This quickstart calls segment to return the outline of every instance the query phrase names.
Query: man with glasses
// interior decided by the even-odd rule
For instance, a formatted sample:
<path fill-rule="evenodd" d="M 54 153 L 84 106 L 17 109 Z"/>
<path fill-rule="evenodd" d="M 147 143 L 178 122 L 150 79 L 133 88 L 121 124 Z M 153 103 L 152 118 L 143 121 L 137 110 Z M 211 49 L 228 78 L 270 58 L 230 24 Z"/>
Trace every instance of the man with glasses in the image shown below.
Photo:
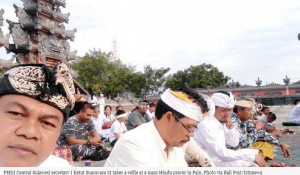
<path fill-rule="evenodd" d="M 197 129 L 197 125 L 208 110 L 206 101 L 200 95 L 189 88 L 185 85 L 180 85 L 172 90 L 168 89 L 161 95 L 161 99 L 158 101 L 155 113 L 155 118 L 151 121 L 138 127 L 135 129 L 126 133 L 119 139 L 106 162 L 105 167 L 122 167 L 126 166 L 135 167 L 187 167 L 188 165 L 185 159 L 185 154 L 197 160 L 201 166 L 212 167 L 214 165 L 207 154 L 197 145 L 193 139 L 194 133 Z"/>
<path fill-rule="evenodd" d="M 127 129 L 128 131 L 133 129 L 139 126 L 144 123 L 146 123 L 152 120 L 146 113 L 146 110 L 147 112 L 149 102 L 145 100 L 138 102 L 138 104 L 137 109 L 132 112 L 128 117 L 127 125 Z"/>
<path fill-rule="evenodd" d="M 222 167 L 238 167 L 261 166 L 265 166 L 265 162 L 263 157 L 258 154 L 258 150 L 254 149 L 242 149 L 237 151 L 228 149 L 226 148 L 226 144 L 234 147 L 238 146 L 239 142 L 239 133 L 235 126 L 230 119 L 230 115 L 234 106 L 234 99 L 231 93 L 221 91 L 213 94 L 211 98 L 214 103 L 215 107 L 215 111 L 214 115 L 210 115 L 205 118 L 198 126 L 199 130 L 195 134 L 195 139 L 198 144 L 205 150 L 212 159 L 215 165 Z"/>

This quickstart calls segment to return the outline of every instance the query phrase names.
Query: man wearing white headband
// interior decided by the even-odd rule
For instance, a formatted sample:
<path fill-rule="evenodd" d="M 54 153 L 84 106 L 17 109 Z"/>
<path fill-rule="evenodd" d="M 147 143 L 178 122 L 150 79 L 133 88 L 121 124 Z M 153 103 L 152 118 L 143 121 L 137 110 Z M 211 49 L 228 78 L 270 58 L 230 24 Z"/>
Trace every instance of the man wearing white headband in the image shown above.
<path fill-rule="evenodd" d="M 167 90 L 161 95 L 161 99 L 158 101 L 155 113 L 155 118 L 151 121 L 140 126 L 126 133 L 119 139 L 106 162 L 105 167 L 119 167 L 123 166 L 138 167 L 188 167 L 187 163 L 185 159 L 185 153 L 197 160 L 201 166 L 215 166 L 205 152 L 196 144 L 192 138 L 197 129 L 197 125 L 208 110 L 205 100 L 198 94 L 185 85 L 181 85 L 171 90 Z"/>
<path fill-rule="evenodd" d="M 195 139 L 198 144 L 205 150 L 212 159 L 215 164 L 220 167 L 232 167 L 255 166 L 259 165 L 264 166 L 264 161 L 262 156 L 258 155 L 258 150 L 250 149 L 237 151 L 231 150 L 226 148 L 226 144 L 227 144 L 233 147 L 237 146 L 239 143 L 239 133 L 234 125 L 230 119 L 230 115 L 234 106 L 234 99 L 231 93 L 221 91 L 213 94 L 211 98 L 215 105 L 215 111 L 214 115 L 210 115 L 205 118 L 198 126 L 199 130 L 195 134 Z"/>

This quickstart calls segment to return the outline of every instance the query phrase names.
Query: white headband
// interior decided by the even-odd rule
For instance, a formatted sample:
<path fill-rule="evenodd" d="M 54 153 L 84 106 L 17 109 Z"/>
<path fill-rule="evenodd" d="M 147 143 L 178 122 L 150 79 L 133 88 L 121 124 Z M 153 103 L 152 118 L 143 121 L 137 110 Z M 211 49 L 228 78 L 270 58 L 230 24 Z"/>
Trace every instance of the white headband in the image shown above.
<path fill-rule="evenodd" d="M 233 108 L 234 106 L 234 98 L 231 92 L 227 92 L 230 94 L 230 98 L 228 95 L 221 93 L 214 93 L 211 97 L 211 98 L 214 102 L 215 106 L 219 107 L 228 108 Z"/>
<path fill-rule="evenodd" d="M 116 116 L 117 119 L 120 118 L 124 117 L 125 119 L 128 115 L 128 113 L 126 113 Z"/>
<path fill-rule="evenodd" d="M 199 122 L 202 118 L 202 111 L 200 107 L 195 103 L 187 101 L 185 101 L 175 96 L 169 92 L 170 90 L 171 89 L 167 89 L 161 96 L 161 100 L 169 106 L 178 112 L 191 119 Z"/>

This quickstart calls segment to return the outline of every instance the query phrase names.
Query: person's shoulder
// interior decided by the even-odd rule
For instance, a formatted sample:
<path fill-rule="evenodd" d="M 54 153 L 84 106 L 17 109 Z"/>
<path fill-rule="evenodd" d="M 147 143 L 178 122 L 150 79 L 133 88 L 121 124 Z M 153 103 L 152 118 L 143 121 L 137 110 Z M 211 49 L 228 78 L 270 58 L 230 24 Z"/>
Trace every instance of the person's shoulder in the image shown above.
<path fill-rule="evenodd" d="M 59 157 L 52 155 L 50 155 L 44 162 L 39 165 L 39 167 L 71 167 L 71 166 L 68 161 Z"/>
<path fill-rule="evenodd" d="M 149 123 L 144 123 L 146 124 L 143 124 L 127 132 L 123 135 L 121 136 L 124 137 L 124 140 L 143 140 L 143 138 L 148 137 L 149 131 Z"/>
<path fill-rule="evenodd" d="M 139 115 L 137 114 L 139 114 L 137 110 L 135 110 L 129 114 L 128 118 L 131 117 L 135 117 Z"/>

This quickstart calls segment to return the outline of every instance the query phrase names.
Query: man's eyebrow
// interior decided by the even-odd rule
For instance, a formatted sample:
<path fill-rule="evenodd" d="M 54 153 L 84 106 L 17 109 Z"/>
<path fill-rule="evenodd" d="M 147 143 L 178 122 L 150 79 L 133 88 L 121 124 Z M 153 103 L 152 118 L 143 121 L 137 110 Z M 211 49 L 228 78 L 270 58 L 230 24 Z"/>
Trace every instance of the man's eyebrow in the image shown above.
<path fill-rule="evenodd" d="M 44 115 L 38 119 L 54 119 L 58 121 L 60 121 L 60 117 L 56 115 L 55 115 L 48 114 Z"/>
<path fill-rule="evenodd" d="M 20 107 L 23 111 L 28 112 L 29 111 L 27 107 L 22 104 L 18 102 L 15 101 L 7 105 L 12 106 L 16 106 Z"/>

